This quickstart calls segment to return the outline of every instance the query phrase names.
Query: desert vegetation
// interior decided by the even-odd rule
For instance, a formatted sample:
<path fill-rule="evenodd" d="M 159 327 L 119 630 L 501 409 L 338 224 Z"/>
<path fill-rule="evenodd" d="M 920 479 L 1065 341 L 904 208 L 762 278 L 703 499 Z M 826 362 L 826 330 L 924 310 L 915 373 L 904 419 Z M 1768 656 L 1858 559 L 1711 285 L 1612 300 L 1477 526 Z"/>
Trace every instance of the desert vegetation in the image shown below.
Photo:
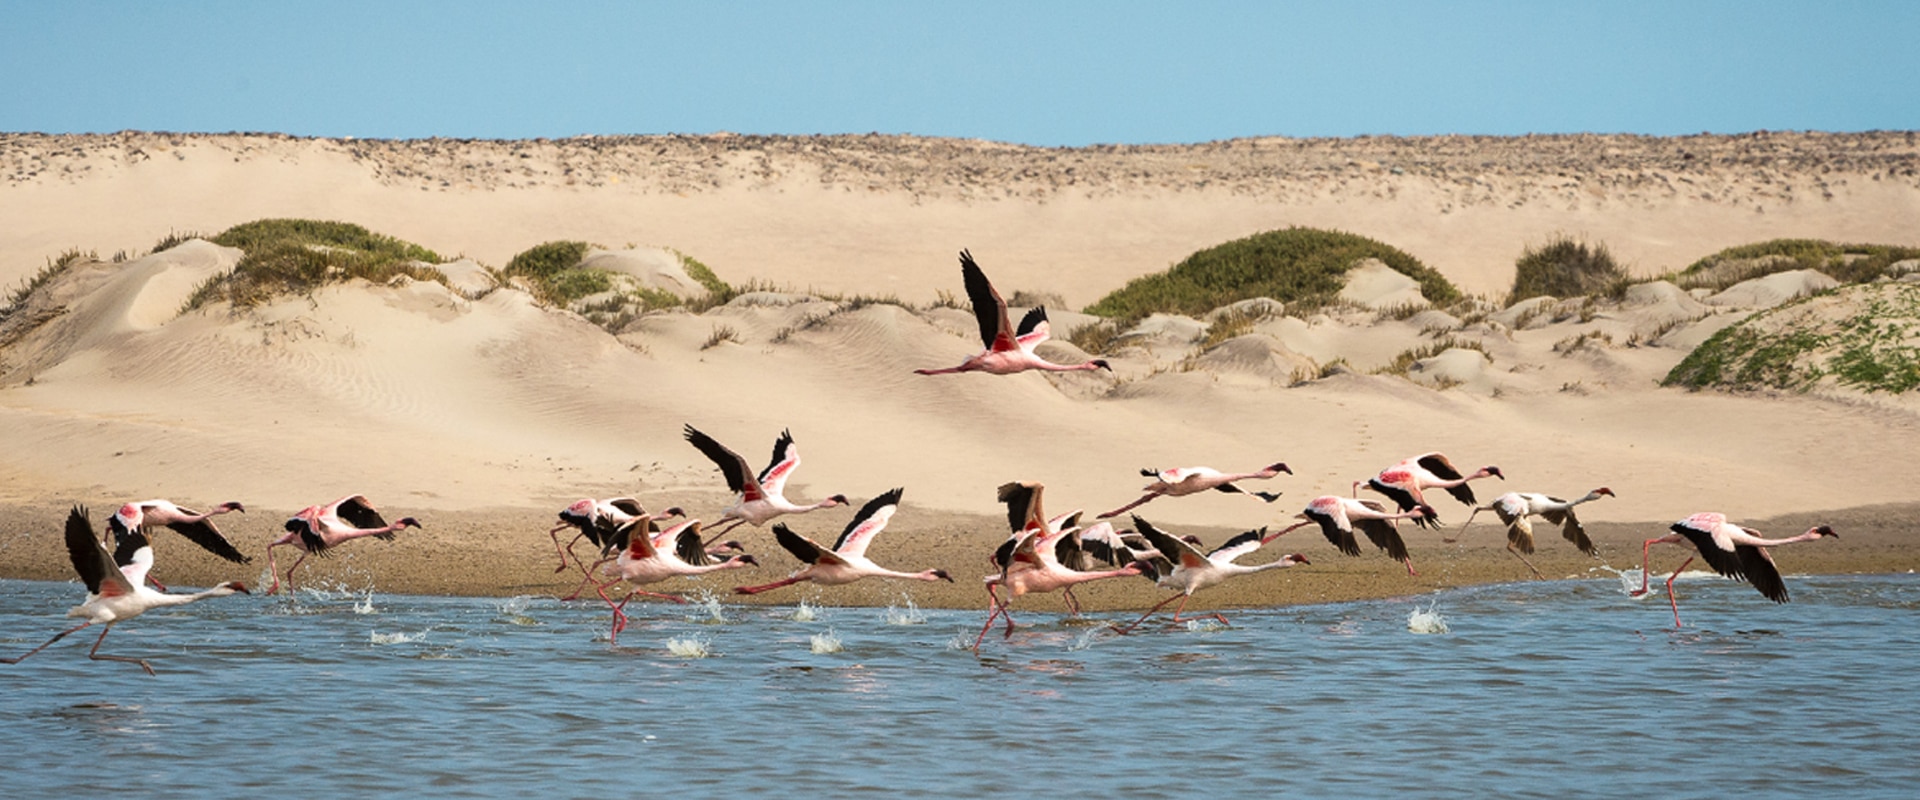
<path fill-rule="evenodd" d="M 371 232 L 358 224 L 298 219 L 264 219 L 235 226 L 209 239 L 214 243 L 243 250 L 244 256 L 231 272 L 203 283 L 189 298 L 183 310 L 192 310 L 211 302 L 226 301 L 236 306 L 251 306 L 280 295 L 307 293 L 327 284 L 358 278 L 381 284 L 401 275 L 418 280 L 445 282 L 445 275 L 430 266 L 445 260 L 431 250 L 395 238 Z M 178 244 L 176 235 L 162 241 L 160 249 Z"/>
<path fill-rule="evenodd" d="M 1423 296 L 1435 304 L 1455 301 L 1461 293 L 1441 275 L 1403 251 L 1372 239 L 1343 232 L 1295 227 L 1258 234 L 1198 251 L 1167 271 L 1137 278 L 1084 309 L 1086 313 L 1110 318 L 1123 330 L 1154 312 L 1197 316 L 1240 300 L 1264 296 L 1298 308 L 1310 308 L 1332 302 L 1344 285 L 1344 275 L 1362 259 L 1375 258 L 1419 282 Z"/>

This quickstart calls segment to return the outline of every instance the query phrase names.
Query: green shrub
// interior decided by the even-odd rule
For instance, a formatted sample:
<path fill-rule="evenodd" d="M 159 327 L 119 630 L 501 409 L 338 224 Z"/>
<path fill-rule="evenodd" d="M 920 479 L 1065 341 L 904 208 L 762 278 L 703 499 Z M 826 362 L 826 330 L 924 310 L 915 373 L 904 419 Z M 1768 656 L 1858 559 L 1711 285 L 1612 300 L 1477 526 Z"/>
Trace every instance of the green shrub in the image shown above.
<path fill-rule="evenodd" d="M 1291 308 L 1313 308 L 1330 302 L 1344 286 L 1344 275 L 1359 261 L 1372 257 L 1417 280 L 1426 299 L 1440 304 L 1458 299 L 1460 292 L 1443 277 L 1408 254 L 1378 241 L 1343 232 L 1294 227 L 1262 233 L 1194 253 L 1166 272 L 1140 277 L 1085 309 L 1086 313 L 1110 317 L 1123 329 L 1153 313 L 1172 313 L 1196 316 L 1243 299 L 1265 296 L 1287 304 Z"/>
<path fill-rule="evenodd" d="M 242 249 L 244 256 L 230 273 L 210 279 L 195 290 L 182 311 L 191 310 L 207 303 L 224 300 L 241 307 L 260 303 L 280 295 L 310 292 L 326 284 L 358 278 L 381 284 L 403 274 L 414 279 L 445 283 L 445 277 L 436 269 L 418 267 L 413 262 L 440 263 L 445 260 L 431 250 L 391 237 L 372 233 L 357 224 L 297 219 L 266 219 L 234 226 L 211 239 L 215 244 Z"/>
<path fill-rule="evenodd" d="M 1707 339 L 1668 373 L 1662 385 L 1702 388 L 1807 390 L 1830 376 L 1835 384 L 1870 392 L 1904 393 L 1920 387 L 1920 350 L 1911 343 L 1920 339 L 1920 284 L 1886 283 L 1835 289 L 1754 314 Z M 1853 304 L 1827 305 L 1835 296 Z"/>
<path fill-rule="evenodd" d="M 1920 248 L 1869 244 L 1841 244 L 1822 240 L 1800 239 L 1777 239 L 1729 248 L 1699 260 L 1677 274 L 1674 282 L 1683 288 L 1706 287 L 1716 292 L 1743 281 L 1779 272 L 1804 269 L 1817 270 L 1844 283 L 1865 283 L 1883 276 L 1890 264 L 1920 257 Z"/>
<path fill-rule="evenodd" d="M 1567 298 L 1609 293 L 1617 287 L 1622 294 L 1630 278 L 1624 269 L 1617 264 L 1603 243 L 1592 245 L 1564 237 L 1559 237 L 1538 248 L 1528 246 L 1516 263 L 1516 275 L 1506 305 L 1541 296 Z"/>
<path fill-rule="evenodd" d="M 47 265 L 11 293 L 5 307 L 0 309 L 0 320 L 10 316 L 26 303 L 33 293 L 56 278 L 70 270 L 73 265 L 85 259 L 97 260 L 97 254 L 93 252 L 83 252 L 76 248 L 71 248 L 56 258 L 48 259 Z"/>

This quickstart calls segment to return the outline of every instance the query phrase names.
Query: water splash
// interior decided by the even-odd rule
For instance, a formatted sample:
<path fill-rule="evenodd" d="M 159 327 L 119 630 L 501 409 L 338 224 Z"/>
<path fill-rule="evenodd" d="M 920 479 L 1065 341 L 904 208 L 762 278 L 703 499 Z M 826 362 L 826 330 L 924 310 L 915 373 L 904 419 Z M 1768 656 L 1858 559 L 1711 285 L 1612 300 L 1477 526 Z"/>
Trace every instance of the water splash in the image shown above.
<path fill-rule="evenodd" d="M 426 635 L 425 631 L 414 633 L 397 633 L 383 634 L 373 630 L 370 634 L 370 644 L 381 645 L 403 644 L 417 642 L 423 640 Z"/>
<path fill-rule="evenodd" d="M 352 609 L 355 614 L 374 614 L 379 613 L 373 603 L 373 593 L 371 589 L 367 589 L 363 600 L 355 602 Z"/>
<path fill-rule="evenodd" d="M 499 602 L 496 606 L 500 621 L 507 624 L 529 626 L 538 624 L 538 620 L 527 613 L 531 597 L 522 595 Z"/>
<path fill-rule="evenodd" d="M 719 597 L 710 590 L 703 590 L 698 597 L 689 601 L 687 621 L 704 624 L 724 624 L 732 622 L 726 615 Z"/>
<path fill-rule="evenodd" d="M 666 642 L 666 647 L 671 654 L 684 658 L 706 658 L 711 655 L 710 646 L 710 640 L 701 637 L 689 636 L 683 637 L 669 638 Z"/>
<path fill-rule="evenodd" d="M 1184 620 L 1185 631 L 1198 633 L 1225 630 L 1229 627 L 1212 617 Z"/>
<path fill-rule="evenodd" d="M 800 622 L 812 622 L 818 619 L 818 608 L 803 598 L 788 618 Z"/>
<path fill-rule="evenodd" d="M 1067 647 L 1067 651 L 1083 651 L 1091 648 L 1097 636 L 1110 629 L 1102 627 L 1100 628 L 1090 628 L 1080 632 Z"/>
<path fill-rule="evenodd" d="M 1437 612 L 1437 600 L 1426 608 L 1422 609 L 1417 606 L 1409 612 L 1407 623 L 1408 630 L 1413 633 L 1420 634 L 1437 634 L 1450 632 L 1450 628 L 1442 615 Z"/>
<path fill-rule="evenodd" d="M 828 628 L 825 632 L 813 634 L 810 638 L 810 651 L 814 654 L 828 654 L 841 652 L 845 649 L 842 640 L 832 628 Z"/>
<path fill-rule="evenodd" d="M 928 622 L 925 614 L 912 600 L 909 596 L 902 595 L 900 604 L 889 605 L 884 611 L 884 619 L 887 625 L 920 625 Z"/>

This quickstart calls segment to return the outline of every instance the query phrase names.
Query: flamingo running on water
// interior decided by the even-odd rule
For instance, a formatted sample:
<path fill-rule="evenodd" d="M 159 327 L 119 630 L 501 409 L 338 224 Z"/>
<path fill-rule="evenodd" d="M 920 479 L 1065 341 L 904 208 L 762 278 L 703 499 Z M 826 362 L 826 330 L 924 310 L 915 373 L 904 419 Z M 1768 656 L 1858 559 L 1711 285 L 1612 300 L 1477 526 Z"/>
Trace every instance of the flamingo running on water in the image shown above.
<path fill-rule="evenodd" d="M 1403 539 L 1394 522 L 1401 519 L 1419 520 L 1425 512 L 1422 507 L 1399 513 L 1388 513 L 1384 505 L 1375 501 L 1327 495 L 1313 499 L 1298 516 L 1304 521 L 1288 527 L 1277 536 L 1310 524 L 1318 524 L 1328 541 L 1345 555 L 1358 557 L 1361 553 L 1355 534 L 1356 528 L 1379 548 L 1405 565 L 1409 575 L 1417 575 Z"/>
<path fill-rule="evenodd" d="M 1112 369 L 1104 359 L 1097 359 L 1070 365 L 1053 363 L 1039 357 L 1033 349 L 1050 337 L 1050 327 L 1044 307 L 1036 307 L 1025 315 L 1017 329 L 1012 324 L 1005 302 L 967 251 L 960 252 L 963 280 L 986 350 L 965 359 L 959 366 L 939 369 L 916 369 L 915 374 L 932 375 L 975 372 L 1003 375 L 1032 370 L 1064 372 Z"/>
<path fill-rule="evenodd" d="M 1211 552 L 1203 553 L 1190 543 L 1159 530 L 1142 518 L 1134 516 L 1135 530 L 1171 561 L 1171 569 L 1155 580 L 1161 587 L 1176 590 L 1175 594 L 1162 601 L 1128 626 L 1114 628 L 1118 633 L 1127 634 L 1166 605 L 1177 599 L 1181 602 L 1174 612 L 1173 623 L 1183 623 L 1181 616 L 1188 601 L 1195 592 L 1234 577 L 1310 563 L 1303 554 L 1288 554 L 1274 561 L 1258 565 L 1240 565 L 1236 560 L 1257 550 L 1287 531 L 1268 535 L 1265 528 L 1248 531 L 1232 538 Z M 1216 612 L 1209 614 L 1224 625 L 1229 624 L 1222 614 Z"/>
<path fill-rule="evenodd" d="M 617 634 L 626 627 L 625 604 L 637 594 L 682 603 L 687 602 L 683 596 L 648 591 L 637 588 L 680 576 L 695 576 L 717 571 L 759 565 L 752 555 L 743 553 L 716 559 L 708 554 L 702 543 L 700 520 L 688 520 L 654 534 L 648 531 L 649 517 L 642 516 L 626 524 L 619 532 L 622 543 L 620 551 L 603 573 L 614 579 L 604 584 L 596 584 L 596 589 L 613 610 L 614 620 L 609 640 L 617 642 Z M 625 598 L 615 604 L 605 593 L 605 587 L 622 580 L 633 586 Z"/>
<path fill-rule="evenodd" d="M 896 488 L 871 500 L 860 509 L 830 550 L 777 522 L 773 528 L 778 542 L 805 566 L 783 579 L 763 585 L 737 587 L 733 591 L 738 594 L 750 595 L 806 581 L 822 585 L 840 585 L 871 577 L 953 582 L 951 576 L 943 569 L 929 569 L 914 573 L 894 571 L 880 566 L 864 555 L 871 541 L 886 525 L 897 509 L 903 490 Z"/>
<path fill-rule="evenodd" d="M 414 517 L 404 517 L 389 525 L 363 494 L 344 497 L 324 506 L 310 506 L 288 519 L 284 527 L 288 532 L 268 545 L 269 571 L 274 577 L 267 594 L 274 595 L 281 584 L 272 548 L 285 545 L 301 551 L 301 555 L 285 573 L 290 595 L 294 590 L 293 572 L 310 556 L 328 556 L 332 548 L 351 540 L 368 537 L 391 541 L 395 532 L 407 527 L 421 527 Z"/>
<path fill-rule="evenodd" d="M 992 608 L 973 648 L 976 652 L 996 619 L 1005 617 L 1005 637 L 1011 637 L 1015 625 L 1009 613 L 1012 600 L 1024 594 L 1067 590 L 1080 583 L 1141 574 L 1140 567 L 1133 563 L 1115 570 L 1083 571 L 1065 566 L 1060 556 L 1063 538 L 1076 537 L 1079 529 L 1072 527 L 1051 528 L 1040 509 L 1039 497 L 1044 486 L 1037 483 L 1011 483 L 1001 486 L 998 493 L 1002 501 L 1008 504 L 1010 515 L 1022 519 L 1022 529 L 995 552 L 993 562 L 1000 572 L 985 577 L 984 583 Z M 1004 586 L 1009 594 L 1003 601 L 995 590 Z M 1068 607 L 1077 614 L 1077 600 Z"/>
<path fill-rule="evenodd" d="M 155 674 L 149 663 L 141 658 L 98 654 L 98 650 L 115 624 L 156 608 L 181 605 L 208 598 L 248 592 L 240 582 L 224 583 L 204 591 L 190 594 L 166 594 L 143 585 L 153 563 L 153 550 L 137 527 L 129 530 L 116 555 L 110 554 L 95 536 L 87 511 L 76 505 L 70 512 L 66 525 L 65 538 L 71 562 L 89 593 L 85 601 L 67 612 L 67 616 L 85 618 L 85 622 L 60 632 L 39 646 L 17 657 L 0 659 L 0 663 L 14 664 L 44 649 L 70 634 L 96 623 L 105 625 L 88 655 L 91 660 L 110 660 L 138 664 L 150 675 Z"/>
<path fill-rule="evenodd" d="M 1570 501 L 1537 493 L 1509 492 L 1497 497 L 1488 505 L 1475 508 L 1456 536 L 1441 540 L 1448 543 L 1459 542 L 1479 511 L 1493 510 L 1509 531 L 1506 549 L 1522 561 L 1539 580 L 1545 578 L 1525 556 L 1536 551 L 1530 517 L 1539 516 L 1552 524 L 1561 525 L 1563 537 L 1587 555 L 1598 556 L 1597 549 L 1584 530 L 1574 511 L 1574 506 L 1615 495 L 1610 488 L 1601 487 L 1580 498 Z"/>
<path fill-rule="evenodd" d="M 1248 494 L 1271 504 L 1282 495 L 1275 493 L 1243 490 L 1234 483 L 1243 480 L 1263 480 L 1272 478 L 1282 473 L 1293 474 L 1285 463 L 1277 462 L 1257 471 L 1242 473 L 1226 473 L 1204 466 L 1159 470 L 1149 468 L 1139 471 L 1142 476 L 1154 478 L 1154 482 L 1143 487 L 1145 495 L 1129 504 L 1099 515 L 1097 519 L 1107 519 L 1128 511 L 1162 496 L 1179 497 L 1210 490 L 1226 493 Z"/>
<path fill-rule="evenodd" d="M 162 525 L 178 533 L 207 551 L 230 562 L 242 564 L 251 563 L 251 558 L 241 553 L 215 526 L 210 517 L 236 511 L 244 513 L 245 509 L 240 502 L 230 501 L 204 513 L 180 507 L 163 498 L 124 504 L 108 519 L 108 530 L 112 537 L 108 547 L 116 547 L 132 532 L 143 532 L 146 525 Z M 150 574 L 146 578 L 163 593 L 168 588 Z"/>
<path fill-rule="evenodd" d="M 1405 459 L 1383 470 L 1379 474 L 1365 482 L 1366 486 L 1392 499 L 1401 511 L 1423 510 L 1424 516 L 1413 519 L 1421 527 L 1441 527 L 1436 513 L 1425 499 L 1424 489 L 1442 488 L 1462 503 L 1472 507 L 1477 502 L 1468 482 L 1490 476 L 1506 480 L 1498 466 L 1487 465 L 1468 475 L 1462 475 L 1441 452 L 1430 452 Z"/>
<path fill-rule="evenodd" d="M 1652 544 L 1690 543 L 1709 567 L 1722 576 L 1749 582 L 1764 596 L 1778 603 L 1787 603 L 1790 596 L 1767 547 L 1838 536 L 1828 525 L 1818 525 L 1799 535 L 1782 539 L 1764 539 L 1758 531 L 1729 523 L 1725 515 L 1714 511 L 1694 514 L 1671 525 L 1669 535 L 1646 540 L 1643 545 L 1643 586 L 1631 595 L 1637 597 L 1648 593 L 1648 559 Z M 1681 626 L 1672 583 L 1695 557 L 1690 555 L 1667 580 L 1666 585 L 1677 628 Z"/>
<path fill-rule="evenodd" d="M 845 496 L 837 494 L 817 503 L 803 506 L 789 501 L 783 495 L 785 484 L 800 463 L 800 456 L 790 432 L 784 430 L 776 441 L 770 464 L 756 476 L 741 456 L 690 425 L 684 426 L 684 437 L 718 466 L 735 496 L 733 504 L 723 510 L 720 521 L 729 523 L 713 533 L 720 536 L 743 522 L 759 527 L 774 517 L 851 504 Z"/>

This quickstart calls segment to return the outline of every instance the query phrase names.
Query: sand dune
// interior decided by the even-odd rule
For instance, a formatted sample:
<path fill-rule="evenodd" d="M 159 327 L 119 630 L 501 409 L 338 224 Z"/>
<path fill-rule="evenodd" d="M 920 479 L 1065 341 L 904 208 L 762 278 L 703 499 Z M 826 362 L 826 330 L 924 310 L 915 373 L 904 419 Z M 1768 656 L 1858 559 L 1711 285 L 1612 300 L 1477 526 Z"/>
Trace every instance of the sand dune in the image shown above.
<path fill-rule="evenodd" d="M 788 496 L 808 500 L 908 488 L 892 539 L 982 557 L 1001 536 L 993 487 L 1016 478 L 1046 482 L 1050 510 L 1105 510 L 1138 497 L 1140 467 L 1292 465 L 1276 505 L 1220 493 L 1149 504 L 1154 521 L 1223 532 L 1285 522 L 1313 495 L 1338 492 L 1408 454 L 1444 450 L 1463 466 L 1499 464 L 1511 480 L 1483 488 L 1574 494 L 1608 484 L 1620 497 L 1582 510 L 1595 524 L 1620 524 L 1619 542 L 1699 509 L 1748 519 L 1920 502 L 1897 470 L 1920 445 L 1920 420 L 1911 405 L 1851 402 L 1844 396 L 1740 395 L 1659 388 L 1657 381 L 1710 332 L 1821 284 L 1825 275 L 1777 275 L 1705 297 L 1661 282 L 1635 286 L 1621 302 L 1549 299 L 1402 315 L 1407 281 L 1369 268 L 1353 275 L 1352 300 L 1381 308 L 1288 316 L 1254 303 L 1252 331 L 1203 350 L 1209 320 L 1151 317 L 1111 356 L 1112 373 L 916 376 L 913 368 L 951 366 L 980 348 L 970 312 L 926 307 L 940 290 L 962 296 L 955 252 L 969 246 L 1001 288 L 1057 293 L 1075 307 L 1204 246 L 1286 224 L 1325 225 L 1374 236 L 1417 254 L 1472 291 L 1502 292 L 1519 248 L 1558 231 L 1583 231 L 1652 273 L 1738 243 L 1790 235 L 1920 245 L 1920 187 L 1910 135 L 1631 138 L 1258 141 L 1188 147 L 1051 151 L 968 142 L 716 138 L 505 143 L 403 143 L 129 134 L 99 137 L 0 136 L 0 217 L 0 276 L 15 283 L 64 247 L 141 251 L 170 230 L 213 231 L 262 216 L 341 218 L 471 259 L 448 267 L 460 291 L 429 282 L 345 283 L 249 309 L 179 310 L 196 285 L 235 263 L 239 252 L 199 241 L 122 262 L 85 262 L 0 325 L 0 543 L 0 574 L 36 574 L 46 555 L 25 552 L 64 505 L 163 496 L 198 505 L 239 498 L 256 513 L 222 521 L 257 552 L 287 512 L 356 491 L 427 524 L 416 538 L 476 573 L 448 584 L 417 563 L 407 586 L 466 591 L 552 584 L 545 523 L 574 497 L 633 494 L 712 518 L 726 501 L 718 473 L 679 433 L 689 422 L 759 462 L 784 428 L 805 456 Z M 658 276 L 676 266 L 656 245 L 692 253 L 730 280 L 761 279 L 793 291 L 750 293 L 706 313 L 654 312 L 611 332 L 510 288 L 488 291 L 480 271 L 535 243 L 576 237 L 614 248 L 594 255 L 636 275 Z M 1371 373 L 1403 352 L 1454 339 L 1396 376 Z M 826 538 L 851 512 L 832 509 L 794 523 Z M 1391 578 L 1395 565 L 1373 559 L 1340 564 Z M 1041 352 L 1063 362 L 1087 356 L 1058 340 Z M 900 295 L 907 305 L 809 295 Z M 1087 318 L 1052 309 L 1057 336 Z M 767 532 L 744 530 L 759 552 L 773 549 Z"/>

